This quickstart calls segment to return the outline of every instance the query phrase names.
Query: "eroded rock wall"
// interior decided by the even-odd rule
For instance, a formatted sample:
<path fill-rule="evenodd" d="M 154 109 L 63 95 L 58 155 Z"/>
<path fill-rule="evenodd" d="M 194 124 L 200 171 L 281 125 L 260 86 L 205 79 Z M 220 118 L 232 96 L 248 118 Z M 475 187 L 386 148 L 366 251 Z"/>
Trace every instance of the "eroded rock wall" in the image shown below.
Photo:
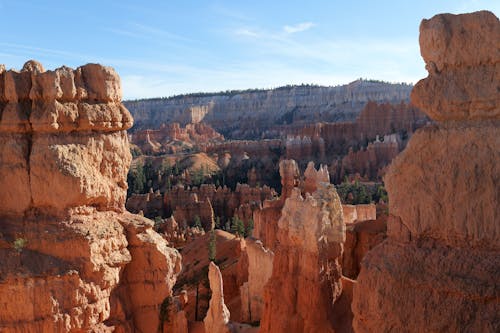
<path fill-rule="evenodd" d="M 484 11 L 461 15 L 441 14 L 422 22 L 420 28 L 420 48 L 430 75 L 418 83 L 412 93 L 412 101 L 438 123 L 416 131 L 404 152 L 394 160 L 385 178 L 389 199 L 388 239 L 368 253 L 363 262 L 354 293 L 353 307 L 354 317 L 353 326 L 357 332 L 390 331 L 434 332 L 451 331 L 466 331 L 497 332 L 500 328 L 498 317 L 500 310 L 498 276 L 500 269 L 500 202 L 500 170 L 498 164 L 500 157 L 499 78 L 500 52 L 498 46 L 500 39 L 500 21 L 491 13 Z"/>
<path fill-rule="evenodd" d="M 20 71 L 0 71 L 0 188 L 7 189 L 0 194 L 0 260 L 3 264 L 0 274 L 0 330 L 5 332 L 108 331 L 114 328 L 129 332 L 144 326 L 143 317 L 117 319 L 116 313 L 132 311 L 139 316 L 151 318 L 148 328 L 158 324 L 158 308 L 162 300 L 152 299 L 142 304 L 140 297 L 130 296 L 128 302 L 119 302 L 115 295 L 118 286 L 126 286 L 138 291 L 148 285 L 155 286 L 158 298 L 169 294 L 171 285 L 180 269 L 180 256 L 177 251 L 168 248 L 151 229 L 153 224 L 143 218 L 125 213 L 126 177 L 131 158 L 125 130 L 132 126 L 132 118 L 121 102 L 120 79 L 112 68 L 94 64 L 85 65 L 74 70 L 66 67 L 46 72 L 40 63 L 29 60 Z M 154 272 L 155 280 L 142 275 L 128 285 L 123 273 L 131 266 L 138 266 L 146 272 Z M 159 261 L 139 259 L 144 252 Z"/>

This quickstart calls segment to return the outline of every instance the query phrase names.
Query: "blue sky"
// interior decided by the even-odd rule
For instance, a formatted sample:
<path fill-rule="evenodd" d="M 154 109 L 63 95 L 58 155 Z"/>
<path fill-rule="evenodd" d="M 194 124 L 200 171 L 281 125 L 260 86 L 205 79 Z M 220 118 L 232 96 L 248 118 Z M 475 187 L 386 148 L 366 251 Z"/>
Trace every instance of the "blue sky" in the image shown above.
<path fill-rule="evenodd" d="M 311 83 L 325 85 L 334 85 L 348 83 L 360 77 L 397 82 L 415 82 L 426 75 L 418 46 L 418 28 L 421 20 L 442 12 L 459 13 L 485 9 L 500 15 L 500 1 L 495 0 L 343 1 L 273 1 L 269 0 L 237 1 L 127 1 L 40 1 L 0 0 L 0 61 L 8 68 L 20 68 L 27 59 L 38 59 L 48 70 L 64 65 L 75 67 L 90 62 L 97 62 L 114 67 L 120 73 L 125 98 L 168 96 L 181 93 L 252 88 L 270 88 L 288 84 Z"/>

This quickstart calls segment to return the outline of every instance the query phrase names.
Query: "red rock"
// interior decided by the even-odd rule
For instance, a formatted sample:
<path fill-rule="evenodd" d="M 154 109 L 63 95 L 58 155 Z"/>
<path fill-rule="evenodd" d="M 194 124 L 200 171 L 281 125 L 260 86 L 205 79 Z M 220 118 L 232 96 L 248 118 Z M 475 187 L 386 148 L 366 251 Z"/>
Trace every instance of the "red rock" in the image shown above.
<path fill-rule="evenodd" d="M 340 262 L 342 253 L 342 244 L 345 240 L 345 226 L 342 219 L 342 210 L 339 197 L 332 186 L 322 182 L 312 196 L 307 193 L 305 199 L 301 196 L 299 188 L 295 188 L 285 203 L 278 225 L 277 243 L 275 253 L 272 276 L 265 288 L 264 298 L 265 302 L 260 332 L 334 332 L 330 317 L 333 308 L 333 304 L 339 297 L 342 291 Z"/>
<path fill-rule="evenodd" d="M 420 43 L 421 53 L 429 73 L 428 77 L 418 82 L 414 88 L 411 95 L 412 101 L 433 119 L 441 121 L 452 120 L 481 119 L 497 119 L 500 115 L 498 84 L 500 80 L 500 72 L 499 67 L 500 51 L 498 45 L 500 38 L 500 28 L 497 17 L 492 12 L 482 11 L 471 15 L 465 14 L 461 15 L 443 14 L 435 16 L 428 20 L 423 20 L 420 26 Z"/>
<path fill-rule="evenodd" d="M 421 129 L 415 133 L 404 152 L 394 160 L 385 177 L 389 200 L 388 238 L 364 256 L 354 293 L 352 309 L 354 314 L 353 327 L 358 332 L 389 331 L 418 331 L 440 332 L 445 331 L 496 332 L 500 330 L 498 296 L 500 292 L 497 281 L 500 267 L 500 226 L 498 222 L 499 201 L 498 196 L 500 148 L 498 114 L 498 92 L 489 88 L 479 93 L 483 84 L 492 83 L 489 76 L 482 76 L 484 65 L 492 70 L 490 60 L 499 58 L 499 51 L 490 45 L 499 41 L 500 22 L 491 13 L 480 12 L 460 15 L 440 14 L 421 24 L 421 42 L 422 54 L 428 65 L 429 77 L 415 86 L 412 97 L 432 118 L 444 122 Z M 491 102 L 491 108 L 485 108 L 481 101 Z M 463 70 L 476 74 L 465 77 Z M 485 82 L 476 81 L 480 75 Z M 485 99 L 477 98 L 484 93 Z"/>
<path fill-rule="evenodd" d="M 206 332 L 221 333 L 229 333 L 230 331 L 228 326 L 230 315 L 229 311 L 224 303 L 224 299 L 222 277 L 220 270 L 213 262 L 210 262 L 209 267 L 208 275 L 210 283 L 211 296 L 209 308 L 206 316 L 204 320 L 205 330 Z"/>
<path fill-rule="evenodd" d="M 241 309 L 242 313 L 241 318 L 241 322 L 253 323 L 261 320 L 261 317 L 264 306 L 264 301 L 263 297 L 264 293 L 264 288 L 272 274 L 274 254 L 272 251 L 265 249 L 260 241 L 248 238 L 247 237 L 245 251 L 248 258 L 248 281 L 243 284 L 240 288 L 241 298 Z"/>
<path fill-rule="evenodd" d="M 0 194 L 0 263 L 0 331 L 21 332 L 92 331 L 96 332 L 146 330 L 158 329 L 158 309 L 164 298 L 170 294 L 180 268 L 180 255 L 176 250 L 168 248 L 166 242 L 152 230 L 152 222 L 141 217 L 125 213 L 126 177 L 131 158 L 125 130 L 132 126 L 132 118 L 120 102 L 121 92 L 119 78 L 112 68 L 89 64 L 74 70 L 65 67 L 52 71 L 45 71 L 39 63 L 30 60 L 21 72 L 9 71 L 0 73 L 0 104 L 2 117 L 0 121 L 0 187 L 11 189 Z"/>
<path fill-rule="evenodd" d="M 356 279 L 359 273 L 362 261 L 368 252 L 383 241 L 387 236 L 387 216 L 382 216 L 375 220 L 365 220 L 357 221 L 351 224 L 346 224 L 346 240 L 344 244 L 344 248 L 342 264 L 342 275 L 351 279 Z"/>

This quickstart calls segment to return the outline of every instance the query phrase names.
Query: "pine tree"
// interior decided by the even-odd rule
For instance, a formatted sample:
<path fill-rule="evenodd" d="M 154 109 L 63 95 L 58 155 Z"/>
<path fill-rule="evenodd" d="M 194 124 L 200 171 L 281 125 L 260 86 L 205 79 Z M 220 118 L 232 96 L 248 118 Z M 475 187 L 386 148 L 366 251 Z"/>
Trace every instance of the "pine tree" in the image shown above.
<path fill-rule="evenodd" d="M 216 256 L 216 237 L 214 229 L 212 229 L 210 233 L 210 239 L 208 245 L 208 256 L 209 260 L 215 262 Z"/>
<path fill-rule="evenodd" d="M 253 233 L 254 226 L 254 222 L 253 219 L 249 219 L 249 222 L 248 220 L 245 232 L 245 237 L 251 237 Z"/>
<path fill-rule="evenodd" d="M 193 225 L 194 227 L 199 229 L 202 230 L 203 228 L 202 226 L 200 217 L 197 214 L 194 218 L 194 223 Z"/>

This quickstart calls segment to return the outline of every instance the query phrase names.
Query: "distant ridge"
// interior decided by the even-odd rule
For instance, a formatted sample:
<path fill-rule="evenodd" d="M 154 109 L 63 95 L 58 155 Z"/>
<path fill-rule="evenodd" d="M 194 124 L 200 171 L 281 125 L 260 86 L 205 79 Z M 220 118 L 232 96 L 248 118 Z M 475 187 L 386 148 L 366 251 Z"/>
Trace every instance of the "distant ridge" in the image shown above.
<path fill-rule="evenodd" d="M 133 130 L 160 127 L 161 124 L 177 122 L 183 126 L 189 123 L 205 122 L 229 139 L 252 139 L 264 137 L 269 130 L 276 126 L 291 124 L 309 124 L 319 122 L 353 121 L 368 101 L 373 101 L 379 103 L 387 102 L 392 103 L 409 102 L 409 96 L 413 86 L 406 83 L 391 83 L 375 80 L 358 79 L 348 84 L 330 87 L 306 84 L 300 85 L 291 85 L 270 89 L 258 89 L 236 90 L 212 93 L 194 93 L 162 98 L 145 99 L 123 102 L 134 117 L 135 123 Z"/>
<path fill-rule="evenodd" d="M 405 85 L 412 87 L 414 85 L 410 83 L 400 82 L 391 82 L 380 80 L 360 78 L 347 84 L 343 84 L 332 86 L 326 86 L 315 84 L 289 84 L 284 86 L 280 86 L 275 88 L 256 88 L 240 89 L 220 91 L 210 92 L 197 92 L 174 95 L 170 96 L 146 98 L 142 98 L 125 100 L 127 102 L 143 101 L 148 100 L 154 101 L 159 100 L 173 100 L 180 99 L 188 97 L 199 97 L 222 96 L 232 96 L 245 93 L 251 93 L 272 91 L 287 90 L 294 88 L 306 87 L 315 88 L 335 88 L 345 86 L 349 86 L 354 84 L 366 82 L 367 83 L 396 84 Z"/>

